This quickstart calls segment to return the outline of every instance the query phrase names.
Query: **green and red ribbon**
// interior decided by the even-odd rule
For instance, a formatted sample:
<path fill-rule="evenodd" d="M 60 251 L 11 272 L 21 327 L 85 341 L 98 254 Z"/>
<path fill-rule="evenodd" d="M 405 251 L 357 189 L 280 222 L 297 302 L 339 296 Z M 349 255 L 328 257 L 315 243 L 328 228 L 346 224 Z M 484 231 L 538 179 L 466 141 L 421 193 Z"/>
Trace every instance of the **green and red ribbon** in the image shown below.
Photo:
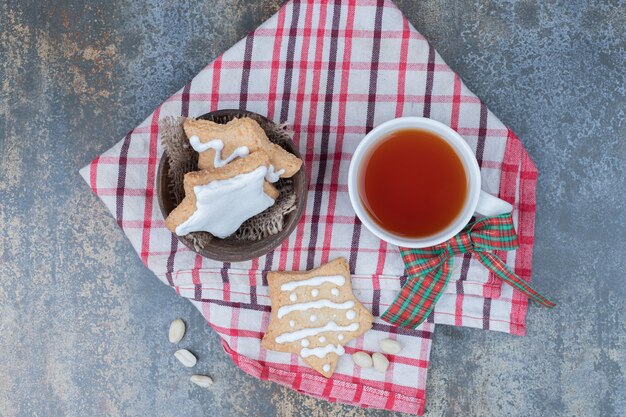
<path fill-rule="evenodd" d="M 428 317 L 442 293 L 451 275 L 454 255 L 468 253 L 473 253 L 481 263 L 508 284 L 521 291 L 537 302 L 547 307 L 552 307 L 556 305 L 538 293 L 525 281 L 518 276 L 497 256 L 489 251 L 496 250 L 512 251 L 519 247 L 518 238 L 514 227 L 511 213 L 483 218 L 466 226 L 461 232 L 447 242 L 432 247 L 417 249 L 400 247 L 408 278 L 406 283 L 392 304 L 380 318 L 399 327 L 416 328 Z"/>

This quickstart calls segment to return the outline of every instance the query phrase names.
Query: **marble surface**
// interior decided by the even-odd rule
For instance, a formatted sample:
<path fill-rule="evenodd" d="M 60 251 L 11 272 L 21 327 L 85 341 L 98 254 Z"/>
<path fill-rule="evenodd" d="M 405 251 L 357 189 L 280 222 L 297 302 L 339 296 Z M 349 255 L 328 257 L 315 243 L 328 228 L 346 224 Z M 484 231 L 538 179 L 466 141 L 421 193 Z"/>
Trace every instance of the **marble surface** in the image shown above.
<path fill-rule="evenodd" d="M 312 399 L 271 383 L 257 381 L 239 371 L 221 350 L 218 339 L 191 304 L 178 297 L 145 269 L 114 221 L 79 176 L 77 170 L 112 145 L 212 59 L 278 10 L 281 1 L 216 0 L 203 2 L 96 0 L 87 2 L 64 0 L 55 2 L 1 1 L 0 7 L 0 416 L 206 416 L 391 416 L 383 411 L 358 409 Z M 527 337 L 443 326 L 436 327 L 428 385 L 427 416 L 625 416 L 626 308 L 626 138 L 626 5 L 625 1 L 436 0 L 415 2 L 403 0 L 396 3 L 468 85 L 519 136 L 540 168 L 534 278 L 535 286 L 560 304 L 552 311 L 530 305 Z M 183 316 L 189 327 L 185 342 L 201 359 L 199 370 L 212 375 L 217 383 L 209 391 L 188 384 L 188 374 L 175 360 L 165 334 L 170 320 Z"/>

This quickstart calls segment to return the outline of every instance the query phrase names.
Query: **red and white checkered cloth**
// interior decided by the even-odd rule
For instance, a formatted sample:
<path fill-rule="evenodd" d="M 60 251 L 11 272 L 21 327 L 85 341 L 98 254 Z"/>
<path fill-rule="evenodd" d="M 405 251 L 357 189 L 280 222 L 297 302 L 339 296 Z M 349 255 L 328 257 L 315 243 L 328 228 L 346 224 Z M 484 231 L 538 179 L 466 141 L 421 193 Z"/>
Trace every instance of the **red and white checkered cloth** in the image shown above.
<path fill-rule="evenodd" d="M 265 271 L 311 269 L 342 255 L 349 260 L 355 294 L 376 317 L 386 310 L 404 281 L 404 266 L 397 248 L 378 239 L 361 226 L 350 205 L 346 182 L 351 155 L 362 137 L 376 125 L 399 116 L 425 116 L 441 121 L 459 132 L 476 152 L 485 190 L 512 203 L 521 248 L 497 254 L 521 277 L 530 280 L 534 228 L 536 168 L 516 136 L 499 121 L 467 87 L 389 0 L 328 1 L 288 1 L 279 12 L 201 71 L 189 84 L 168 99 L 120 142 L 81 170 L 81 174 L 110 210 L 146 266 L 180 295 L 190 299 L 223 340 L 223 347 L 237 365 L 252 376 L 277 382 L 312 396 L 354 405 L 423 414 L 431 338 L 435 323 L 490 329 L 524 335 L 527 297 L 504 284 L 468 255 L 455 260 L 455 273 L 429 321 L 413 331 L 393 327 L 377 318 L 371 331 L 347 345 L 348 355 L 357 350 L 376 351 L 380 339 L 390 337 L 400 340 L 405 349 L 399 355 L 390 355 L 390 370 L 384 375 L 369 369 L 357 369 L 347 357 L 341 359 L 332 379 L 325 379 L 306 366 L 293 354 L 267 351 L 259 345 L 271 313 Z M 182 245 L 165 227 L 155 196 L 155 176 L 162 150 L 159 139 L 158 120 L 166 116 L 198 116 L 216 109 L 243 108 L 265 115 L 276 122 L 287 122 L 295 133 L 294 140 L 303 155 L 310 178 L 309 195 L 304 216 L 288 240 L 270 254 L 249 262 L 223 263 L 202 258 Z"/>

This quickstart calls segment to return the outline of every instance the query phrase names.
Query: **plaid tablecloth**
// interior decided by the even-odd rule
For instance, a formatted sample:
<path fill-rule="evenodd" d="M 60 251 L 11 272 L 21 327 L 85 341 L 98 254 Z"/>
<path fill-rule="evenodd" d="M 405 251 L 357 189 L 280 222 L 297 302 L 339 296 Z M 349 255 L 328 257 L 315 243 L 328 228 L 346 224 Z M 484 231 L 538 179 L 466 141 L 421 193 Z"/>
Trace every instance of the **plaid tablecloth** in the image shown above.
<path fill-rule="evenodd" d="M 279 12 L 215 60 L 118 143 L 81 170 L 81 174 L 109 209 L 147 267 L 180 295 L 190 300 L 222 338 L 224 349 L 241 369 L 256 377 L 274 381 L 313 396 L 344 403 L 421 414 L 424 409 L 426 378 L 434 323 L 483 328 L 521 335 L 525 332 L 526 297 L 495 279 L 481 264 L 465 255 L 455 261 L 455 273 L 430 320 L 414 331 L 389 326 L 377 318 L 389 305 L 405 280 L 402 260 L 396 247 L 381 241 L 362 227 L 351 208 L 346 185 L 350 157 L 363 136 L 376 125 L 398 116 L 425 116 L 441 121 L 459 132 L 474 149 L 481 168 L 483 189 L 512 203 L 521 246 L 518 251 L 498 253 L 521 277 L 530 280 L 534 228 L 536 168 L 516 136 L 487 109 L 391 2 L 382 0 L 312 1 L 288 1 Z M 290 126 L 310 177 L 308 202 L 304 215 L 295 232 L 278 249 L 256 260 L 238 263 L 222 263 L 203 258 L 188 250 L 165 227 L 155 196 L 155 176 L 162 150 L 159 140 L 158 120 L 168 115 L 197 116 L 213 110 L 228 108 L 248 109 Z M 373 329 L 347 346 L 348 355 L 357 350 L 377 351 L 379 339 L 389 337 L 400 340 L 405 349 L 399 355 L 390 355 L 391 367 L 385 375 L 354 367 L 349 357 L 342 358 L 332 379 L 325 379 L 306 366 L 293 354 L 266 351 L 259 344 L 271 315 L 265 271 L 310 269 L 342 255 L 349 260 L 356 295 L 376 317 Z"/>

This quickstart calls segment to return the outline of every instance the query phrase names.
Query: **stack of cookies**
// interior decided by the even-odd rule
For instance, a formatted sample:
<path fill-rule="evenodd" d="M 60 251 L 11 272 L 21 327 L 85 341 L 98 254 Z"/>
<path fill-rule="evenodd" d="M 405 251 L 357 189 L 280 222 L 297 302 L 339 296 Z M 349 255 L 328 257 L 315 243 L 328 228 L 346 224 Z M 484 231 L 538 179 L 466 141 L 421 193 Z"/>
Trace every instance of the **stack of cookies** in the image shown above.
<path fill-rule="evenodd" d="M 272 185 L 281 178 L 291 177 L 300 170 L 303 161 L 270 141 L 261 126 L 252 118 L 238 118 L 225 124 L 221 124 L 206 120 L 184 119 L 183 126 L 189 144 L 198 154 L 198 171 L 190 172 L 184 175 L 184 186 L 185 196 L 182 202 L 170 213 L 165 222 L 167 229 L 180 236 L 199 231 L 207 232 L 218 238 L 225 238 L 231 235 L 248 219 L 262 212 L 274 204 L 279 194 L 278 190 Z"/>

